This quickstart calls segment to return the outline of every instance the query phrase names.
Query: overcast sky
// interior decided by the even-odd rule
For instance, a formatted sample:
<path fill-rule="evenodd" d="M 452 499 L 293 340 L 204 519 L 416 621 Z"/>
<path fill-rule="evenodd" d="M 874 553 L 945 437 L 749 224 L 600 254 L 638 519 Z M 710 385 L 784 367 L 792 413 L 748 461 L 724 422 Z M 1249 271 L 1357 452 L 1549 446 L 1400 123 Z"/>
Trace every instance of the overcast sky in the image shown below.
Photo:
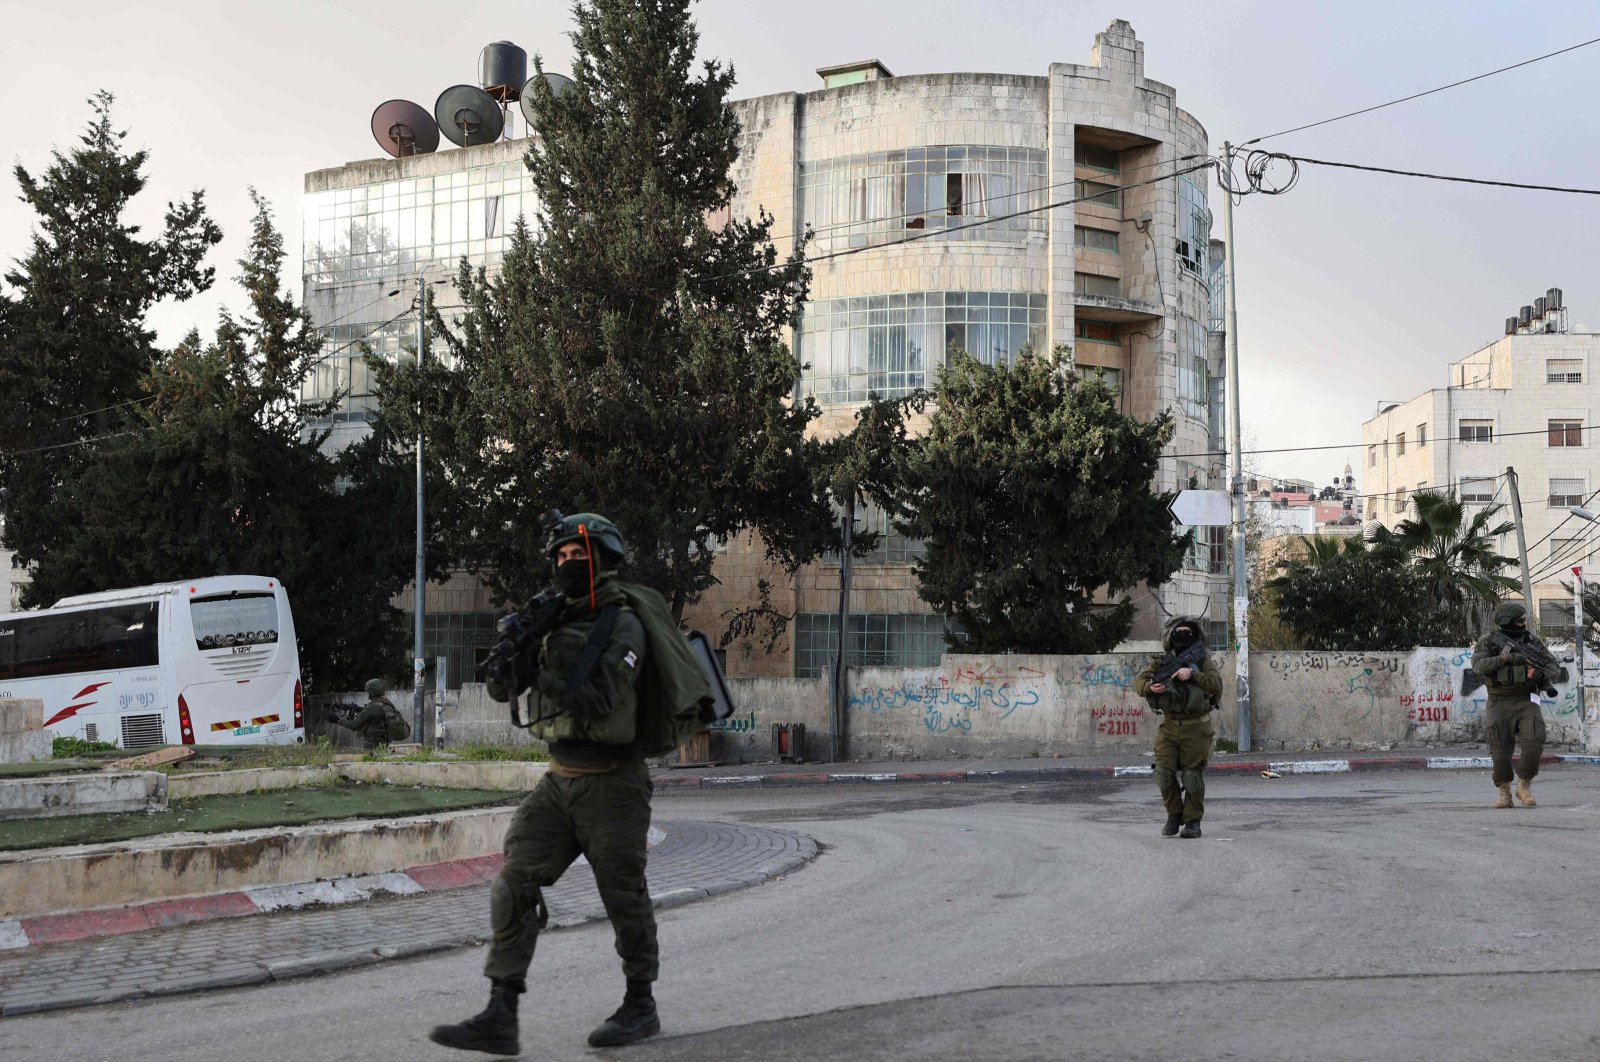
<path fill-rule="evenodd" d="M 5 160 L 41 172 L 53 146 L 70 146 L 90 114 L 85 98 L 102 87 L 118 95 L 115 118 L 150 155 L 150 184 L 135 218 L 154 228 L 166 201 L 202 187 L 227 237 L 212 263 L 230 279 L 247 236 L 249 184 L 269 198 L 289 239 L 297 295 L 300 200 L 304 173 L 379 154 L 367 128 L 372 107 L 390 97 L 410 98 L 428 107 L 444 86 L 475 80 L 478 50 L 493 39 L 512 39 L 557 71 L 570 67 L 570 5 L 546 0 L 489 0 L 463 5 L 417 0 L 272 0 L 34 3 L 7 0 L 0 50 L 0 142 Z M 1264 456 L 1253 463 L 1272 474 L 1328 481 L 1349 460 L 1356 468 L 1360 425 L 1379 404 L 1445 384 L 1445 365 L 1500 335 L 1504 318 L 1551 286 L 1563 287 L 1575 321 L 1600 329 L 1600 197 L 1484 188 L 1306 166 L 1299 186 L 1281 197 L 1251 196 L 1235 212 L 1245 435 L 1257 447 L 1349 446 L 1335 451 Z M 1016 0 L 704 0 L 696 8 L 704 53 L 733 63 L 739 96 L 817 89 L 817 67 L 876 56 L 897 74 L 973 71 L 1043 75 L 1051 61 L 1086 63 L 1094 36 L 1116 17 L 1129 20 L 1145 45 L 1147 75 L 1177 87 L 1179 103 L 1209 130 L 1212 149 L 1360 108 L 1600 36 L 1600 9 L 1592 0 L 1371 2 Z M 1431 97 L 1264 144 L 1310 157 L 1533 183 L 1600 187 L 1595 101 L 1600 99 L 1600 44 Z M 167 344 L 195 325 L 209 330 L 219 307 L 243 301 L 230 280 L 196 301 L 159 308 L 154 321 Z M 32 222 L 8 167 L 0 177 L 0 259 L 22 257 Z"/>

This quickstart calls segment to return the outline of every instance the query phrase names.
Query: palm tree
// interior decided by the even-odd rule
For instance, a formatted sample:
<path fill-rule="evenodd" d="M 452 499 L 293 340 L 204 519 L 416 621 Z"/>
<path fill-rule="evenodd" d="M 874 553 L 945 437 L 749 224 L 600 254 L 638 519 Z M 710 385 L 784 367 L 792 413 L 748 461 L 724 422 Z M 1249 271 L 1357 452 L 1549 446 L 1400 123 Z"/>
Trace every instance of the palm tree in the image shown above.
<path fill-rule="evenodd" d="M 1492 525 L 1505 506 L 1496 504 L 1473 509 L 1469 518 L 1466 506 L 1450 491 L 1420 491 L 1413 496 L 1417 517 L 1401 521 L 1392 529 L 1378 529 L 1374 548 L 1399 551 L 1428 575 L 1434 607 L 1454 614 L 1467 630 L 1508 591 L 1519 590 L 1520 582 L 1502 572 L 1517 565 L 1514 559 L 1495 552 L 1495 538 L 1516 528 L 1509 519 Z"/>

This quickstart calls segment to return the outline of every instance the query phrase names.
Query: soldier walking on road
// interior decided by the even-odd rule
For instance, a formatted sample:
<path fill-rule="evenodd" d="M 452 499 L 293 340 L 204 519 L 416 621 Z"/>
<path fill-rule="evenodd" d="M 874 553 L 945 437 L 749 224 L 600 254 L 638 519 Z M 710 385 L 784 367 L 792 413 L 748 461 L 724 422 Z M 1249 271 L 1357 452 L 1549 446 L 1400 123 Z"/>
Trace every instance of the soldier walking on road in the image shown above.
<path fill-rule="evenodd" d="M 1531 791 L 1531 780 L 1537 775 L 1547 732 L 1538 693 L 1560 677 L 1543 673 L 1518 652 L 1491 645 L 1492 632 L 1476 642 L 1471 667 L 1484 677 L 1488 698 L 1485 732 L 1492 759 L 1492 781 L 1499 790 L 1494 808 L 1512 808 L 1513 746 L 1521 744 L 1521 756 L 1515 773 L 1517 778 L 1516 797 L 1527 807 L 1537 806 Z M 1495 608 L 1492 621 L 1511 641 L 1543 647 L 1527 626 L 1525 605 L 1516 601 L 1504 601 Z"/>
<path fill-rule="evenodd" d="M 1204 806 L 1204 773 L 1214 741 L 1214 730 L 1210 715 L 1222 690 L 1222 676 L 1207 654 L 1196 663 L 1180 667 L 1171 674 L 1170 682 L 1155 681 L 1156 674 L 1203 639 L 1203 627 L 1198 620 L 1180 617 L 1168 623 L 1163 642 L 1168 655 L 1154 658 L 1136 675 L 1134 688 L 1162 718 L 1154 743 L 1154 775 L 1168 816 L 1161 835 L 1200 838 Z"/>
<path fill-rule="evenodd" d="M 446 1046 L 512 1056 L 519 1052 L 517 1006 L 546 914 L 541 888 L 556 882 L 581 853 L 588 860 L 611 924 L 627 981 L 623 1005 L 588 1036 L 591 1047 L 619 1046 L 648 1037 L 661 1029 L 652 988 L 659 971 L 656 925 L 645 874 L 653 785 L 641 751 L 638 683 L 654 681 L 645 659 L 649 643 L 644 624 L 615 578 L 626 549 L 619 531 L 610 521 L 590 513 L 561 518 L 546 542 L 560 592 L 559 617 L 538 648 L 536 666 L 515 683 L 529 688 L 530 733 L 549 744 L 549 771 L 517 810 L 504 840 L 506 863 L 490 889 L 491 940 L 484 971 L 492 983 L 487 1009 L 461 1023 L 434 1027 L 429 1039 Z M 502 687 L 490 674 L 489 693 L 495 700 L 510 701 L 521 691 Z"/>

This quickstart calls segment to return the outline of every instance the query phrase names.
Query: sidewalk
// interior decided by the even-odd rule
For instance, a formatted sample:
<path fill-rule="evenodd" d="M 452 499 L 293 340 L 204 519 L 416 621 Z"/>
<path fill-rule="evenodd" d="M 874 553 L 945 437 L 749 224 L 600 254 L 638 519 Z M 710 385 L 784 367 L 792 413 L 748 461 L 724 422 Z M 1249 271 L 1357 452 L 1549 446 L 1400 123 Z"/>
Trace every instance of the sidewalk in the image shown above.
<path fill-rule="evenodd" d="M 481 882 L 498 868 L 499 856 L 465 869 L 476 883 L 453 888 L 445 875 L 435 875 L 435 883 L 444 889 L 344 905 L 263 913 L 221 910 L 207 921 L 0 951 L 0 1019 L 20 1014 L 280 980 L 483 942 L 488 933 L 488 887 Z M 802 866 L 818 854 L 814 840 L 794 833 L 722 822 L 670 821 L 656 824 L 665 836 L 650 851 L 648 881 L 657 907 L 673 906 L 770 881 Z M 575 864 L 557 885 L 544 890 L 553 929 L 605 918 L 589 866 Z"/>
<path fill-rule="evenodd" d="M 691 768 L 661 768 L 652 772 L 657 791 L 676 791 L 733 787 L 786 787 L 906 783 L 1059 781 L 1096 778 L 1148 778 L 1152 771 L 1151 756 L 1134 754 L 1120 757 L 1084 757 L 821 764 L 770 763 Z M 1319 753 L 1215 754 L 1206 769 L 1212 774 L 1293 774 L 1435 769 L 1489 769 L 1492 763 L 1485 750 L 1449 748 L 1441 749 Z M 1540 764 L 1600 765 L 1600 755 L 1546 753 Z"/>

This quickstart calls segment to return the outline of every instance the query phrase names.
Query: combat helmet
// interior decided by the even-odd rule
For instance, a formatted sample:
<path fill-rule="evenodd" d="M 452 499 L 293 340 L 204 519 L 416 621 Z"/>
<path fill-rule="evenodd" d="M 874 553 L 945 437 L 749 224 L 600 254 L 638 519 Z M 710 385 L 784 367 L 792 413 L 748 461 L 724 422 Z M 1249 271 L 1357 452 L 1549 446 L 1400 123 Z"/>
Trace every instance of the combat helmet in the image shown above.
<path fill-rule="evenodd" d="M 561 546 L 575 542 L 583 542 L 588 546 L 598 546 L 609 567 L 616 567 L 625 559 L 626 547 L 620 531 L 614 523 L 603 516 L 592 513 L 579 513 L 562 517 L 559 523 L 550 531 L 545 548 L 546 555 L 553 555 Z"/>
<path fill-rule="evenodd" d="M 1526 608 L 1522 602 L 1513 600 L 1506 600 L 1497 605 L 1493 613 L 1493 623 L 1499 627 L 1505 627 L 1513 623 L 1518 619 L 1526 615 Z"/>
<path fill-rule="evenodd" d="M 375 698 L 382 697 L 386 692 L 386 686 L 383 680 L 379 678 L 369 679 L 365 684 L 365 691 L 369 697 Z"/>

